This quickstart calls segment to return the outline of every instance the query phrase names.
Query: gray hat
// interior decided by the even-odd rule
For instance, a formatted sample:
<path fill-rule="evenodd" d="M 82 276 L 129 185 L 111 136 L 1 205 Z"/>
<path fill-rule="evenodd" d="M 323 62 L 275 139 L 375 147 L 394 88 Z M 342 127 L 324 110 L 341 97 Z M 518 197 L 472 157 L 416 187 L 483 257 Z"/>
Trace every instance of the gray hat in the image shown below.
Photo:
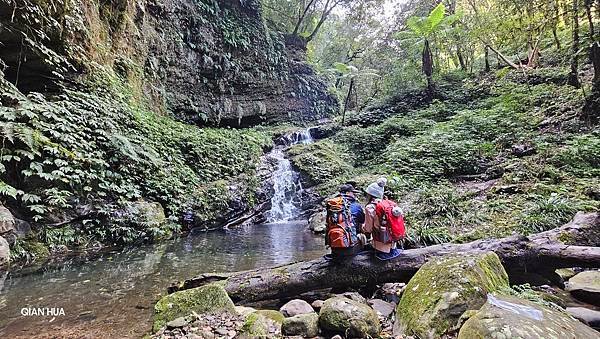
<path fill-rule="evenodd" d="M 383 178 L 380 178 L 375 182 L 369 185 L 366 189 L 366 193 L 374 197 L 379 199 L 383 199 L 384 193 L 384 188 L 387 182 L 387 179 L 382 177 Z"/>

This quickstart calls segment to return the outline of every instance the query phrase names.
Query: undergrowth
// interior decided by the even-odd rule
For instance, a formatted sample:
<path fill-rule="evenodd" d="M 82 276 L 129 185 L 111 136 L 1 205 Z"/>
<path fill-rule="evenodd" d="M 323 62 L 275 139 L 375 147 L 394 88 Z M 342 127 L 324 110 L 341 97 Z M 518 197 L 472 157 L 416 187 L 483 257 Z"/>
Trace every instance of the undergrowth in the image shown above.
<path fill-rule="evenodd" d="M 468 241 L 481 238 L 506 236 L 514 232 L 529 234 L 554 228 L 568 222 L 577 211 L 594 211 L 599 209 L 600 175 L 600 132 L 581 118 L 581 109 L 584 103 L 581 91 L 568 86 L 547 82 L 534 85 L 514 80 L 516 76 L 503 76 L 488 83 L 489 87 L 467 105 L 455 100 L 435 101 L 419 109 L 385 112 L 386 118 L 379 123 L 373 112 L 366 115 L 375 123 L 346 127 L 333 138 L 334 143 L 323 147 L 344 150 L 334 162 L 350 161 L 352 165 L 339 176 L 328 176 L 317 182 L 327 194 L 332 194 L 340 182 L 355 179 L 364 188 L 368 183 L 361 179 L 386 175 L 389 181 L 386 193 L 404 207 L 408 228 L 408 243 L 423 245 L 453 241 Z M 324 164 L 314 162 L 299 167 L 306 172 L 323 171 Z M 320 146 L 294 151 L 306 159 L 311 158 Z"/>

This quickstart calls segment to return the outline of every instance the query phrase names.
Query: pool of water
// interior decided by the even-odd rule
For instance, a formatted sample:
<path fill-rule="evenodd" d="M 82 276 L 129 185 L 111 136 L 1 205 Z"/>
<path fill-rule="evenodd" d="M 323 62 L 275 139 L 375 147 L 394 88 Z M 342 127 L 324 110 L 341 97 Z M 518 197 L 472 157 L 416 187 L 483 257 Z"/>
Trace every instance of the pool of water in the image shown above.
<path fill-rule="evenodd" d="M 154 304 L 172 282 L 189 278 L 201 273 L 212 272 L 229 272 L 276 265 L 317 258 L 325 253 L 323 238 L 309 233 L 304 222 L 289 222 L 276 224 L 251 225 L 223 231 L 194 234 L 164 243 L 136 248 L 119 252 L 104 253 L 92 259 L 73 259 L 32 272 L 14 271 L 0 277 L 0 338 L 28 337 L 50 338 L 57 337 L 121 337 L 140 337 L 150 331 Z M 55 308 L 55 314 L 62 308 L 65 314 L 56 316 L 22 315 L 22 308 Z"/>

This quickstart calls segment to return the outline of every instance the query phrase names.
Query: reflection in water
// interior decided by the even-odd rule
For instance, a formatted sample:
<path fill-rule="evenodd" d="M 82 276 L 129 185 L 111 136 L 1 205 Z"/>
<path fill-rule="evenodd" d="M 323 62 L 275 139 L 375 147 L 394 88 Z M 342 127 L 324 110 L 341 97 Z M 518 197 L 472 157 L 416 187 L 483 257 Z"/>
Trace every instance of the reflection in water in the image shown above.
<path fill-rule="evenodd" d="M 295 261 L 313 259 L 325 253 L 322 240 L 308 232 L 304 223 L 280 223 L 267 225 L 252 225 L 219 232 L 201 233 L 167 243 L 133 249 L 118 253 L 106 253 L 93 260 L 73 260 L 54 267 L 47 267 L 34 273 L 12 272 L 4 279 L 4 287 L 0 292 L 0 337 L 30 336 L 45 334 L 49 337 L 53 334 L 64 336 L 100 335 L 104 337 L 138 337 L 150 329 L 153 304 L 173 281 L 181 280 L 205 272 L 228 272 L 278 265 Z M 49 317 L 25 317 L 20 314 L 23 307 L 63 307 L 66 314 L 53 320 Z M 4 277 L 0 275 L 0 289 Z"/>

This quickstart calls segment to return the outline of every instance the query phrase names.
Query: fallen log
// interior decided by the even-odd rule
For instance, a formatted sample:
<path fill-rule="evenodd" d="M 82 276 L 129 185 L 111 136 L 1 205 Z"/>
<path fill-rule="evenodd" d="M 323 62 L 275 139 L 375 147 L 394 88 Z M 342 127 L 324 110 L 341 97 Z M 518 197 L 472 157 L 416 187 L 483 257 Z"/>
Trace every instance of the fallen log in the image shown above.
<path fill-rule="evenodd" d="M 310 291 L 328 288 L 354 288 L 390 282 L 407 282 L 423 264 L 432 258 L 447 254 L 471 253 L 493 251 L 499 256 L 509 276 L 526 272 L 548 273 L 558 268 L 575 267 L 600 267 L 600 215 L 596 213 L 585 213 L 579 212 L 570 223 L 558 228 L 529 236 L 512 236 L 500 239 L 480 240 L 463 244 L 446 244 L 402 251 L 402 256 L 387 262 L 382 262 L 369 253 L 342 260 L 331 261 L 324 258 L 269 268 L 264 268 L 227 274 L 204 274 L 169 287 L 169 292 L 198 287 L 212 282 L 224 280 L 225 288 L 234 302 L 244 303 L 292 297 Z"/>

